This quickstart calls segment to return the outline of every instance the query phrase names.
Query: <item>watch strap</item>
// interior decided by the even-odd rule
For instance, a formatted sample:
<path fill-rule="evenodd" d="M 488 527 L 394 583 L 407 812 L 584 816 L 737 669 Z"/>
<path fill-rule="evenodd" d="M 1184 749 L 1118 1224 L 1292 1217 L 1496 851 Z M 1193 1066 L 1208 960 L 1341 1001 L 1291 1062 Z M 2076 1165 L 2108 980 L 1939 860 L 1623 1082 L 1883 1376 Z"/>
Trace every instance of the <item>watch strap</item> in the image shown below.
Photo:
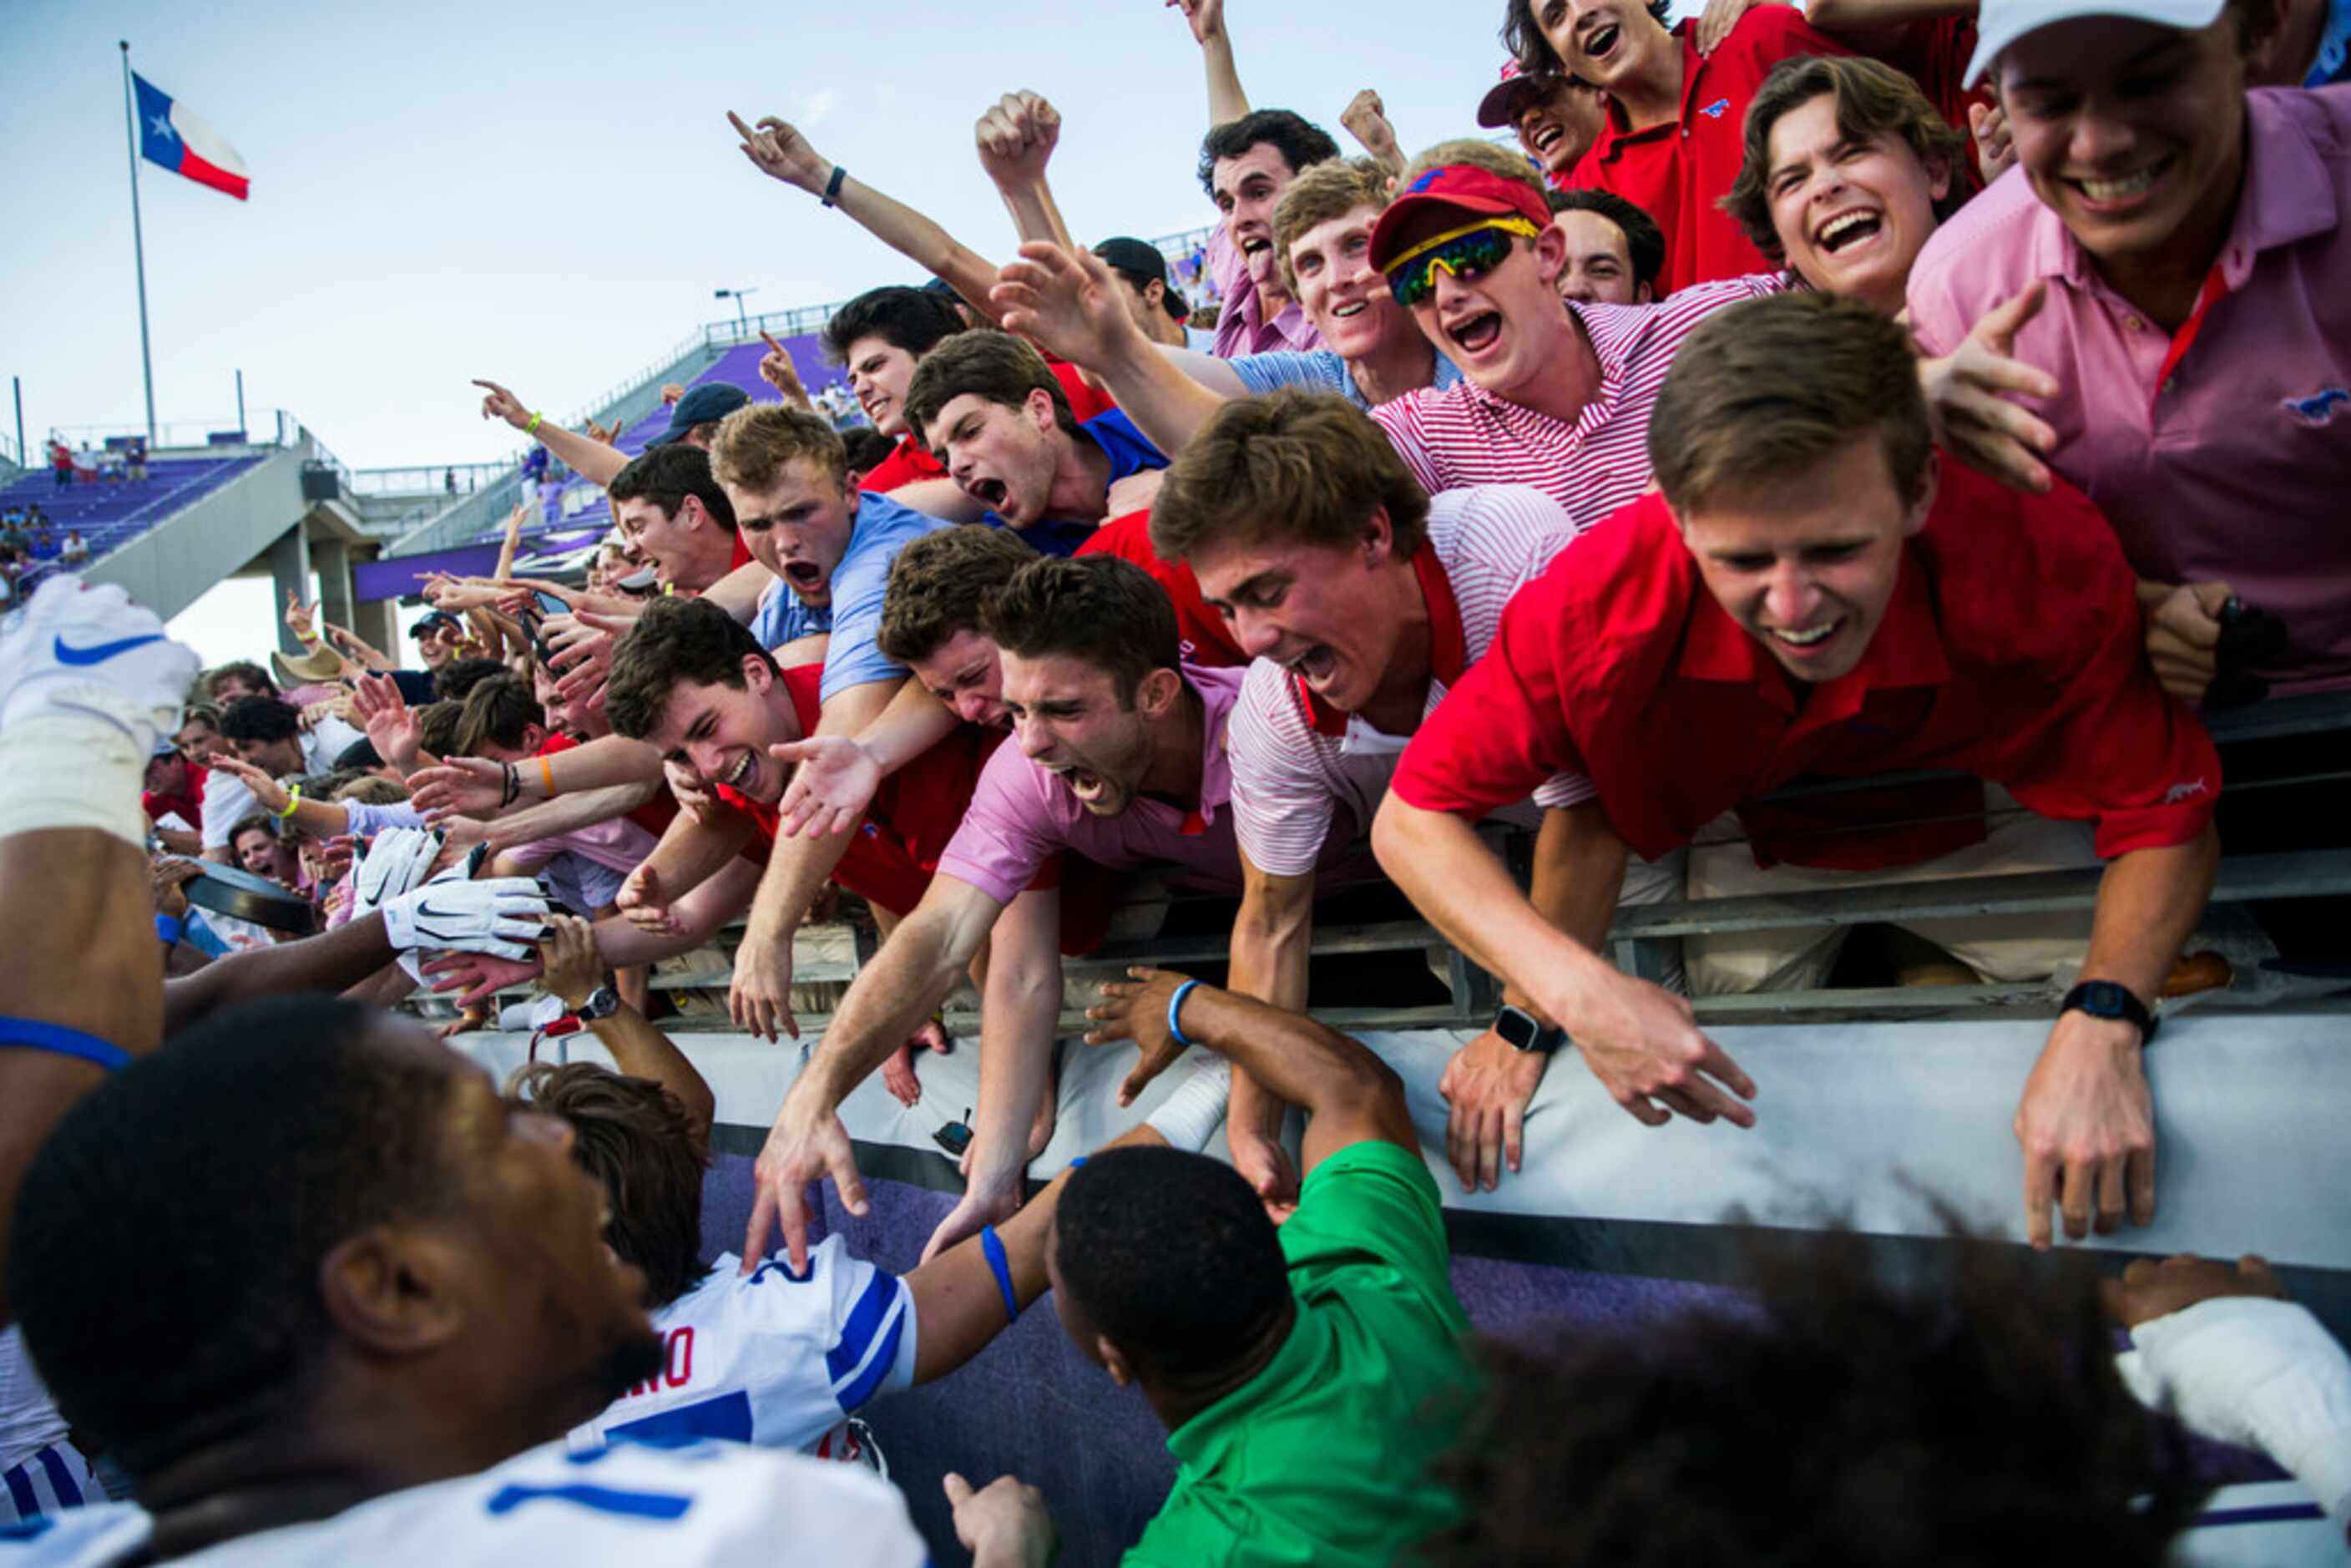
<path fill-rule="evenodd" d="M 2116 982 L 2094 980 L 2081 982 L 2067 992 L 2061 1003 L 2061 1011 L 2081 1010 L 2094 1017 L 2116 1019 L 2132 1023 L 2140 1030 L 2142 1049 L 2153 1042 L 2158 1025 L 2158 1019 L 2130 988 Z"/>

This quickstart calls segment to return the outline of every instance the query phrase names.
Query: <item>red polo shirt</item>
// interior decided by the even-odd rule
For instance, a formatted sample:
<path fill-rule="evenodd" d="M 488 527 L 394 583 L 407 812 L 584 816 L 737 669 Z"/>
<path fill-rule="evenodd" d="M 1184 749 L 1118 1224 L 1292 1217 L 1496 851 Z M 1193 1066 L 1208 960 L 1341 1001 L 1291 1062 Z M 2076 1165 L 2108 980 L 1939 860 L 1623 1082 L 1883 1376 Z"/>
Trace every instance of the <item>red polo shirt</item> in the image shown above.
<path fill-rule="evenodd" d="M 1765 5 L 1749 10 L 1710 56 L 1699 56 L 1688 23 L 1674 29 L 1683 57 L 1684 82 L 1678 120 L 1635 131 L 1626 129 L 1622 110 L 1610 99 L 1601 137 L 1570 173 L 1569 185 L 1614 192 L 1638 205 L 1658 225 L 1666 239 L 1665 263 L 1656 287 L 1660 298 L 1692 284 L 1778 270 L 1749 240 L 1740 224 L 1715 204 L 1733 187 L 1743 163 L 1743 123 L 1749 103 L 1771 68 L 1793 55 L 1850 55 L 1851 49 L 1810 26 L 1794 5 Z"/>
<path fill-rule="evenodd" d="M 1143 567 L 1165 590 L 1176 609 L 1183 658 L 1186 663 L 1212 666 L 1245 665 L 1249 662 L 1220 614 L 1205 602 L 1191 568 L 1182 562 L 1163 561 L 1152 548 L 1148 535 L 1149 511 L 1145 509 L 1106 521 L 1073 552 L 1078 558 L 1098 553 L 1112 554 Z"/>
<path fill-rule="evenodd" d="M 200 827 L 202 820 L 202 807 L 207 769 L 192 763 L 187 768 L 188 791 L 181 795 L 162 795 L 142 790 L 141 800 L 143 812 L 151 821 L 159 820 L 164 815 L 176 813 L 193 828 Z"/>
<path fill-rule="evenodd" d="M 1646 496 L 1583 538 L 1510 602 L 1496 642 L 1422 727 L 1405 753 L 1392 788 L 1414 807 L 1476 817 L 1520 799 L 1557 771 L 1587 773 L 1616 832 L 1646 859 L 1673 849 L 1725 810 L 1740 809 L 1761 860 L 1852 870 L 1912 863 L 1949 846 L 1940 829 L 1889 828 L 1855 835 L 1786 836 L 1786 821 L 1747 804 L 1799 778 L 1951 768 L 1999 782 L 2041 815 L 2094 821 L 2101 856 L 2192 841 L 2210 823 L 2221 774 L 2209 737 L 2185 706 L 2164 693 L 2145 663 L 2134 578 L 2103 517 L 2083 496 L 2061 484 L 2050 497 L 2023 496 L 1946 459 L 1938 496 L 1924 530 L 1907 544 L 1894 594 L 1860 665 L 1841 679 L 1809 688 L 1793 680 L 1710 596 L 1660 496 Z"/>
<path fill-rule="evenodd" d="M 946 468 L 911 434 L 901 437 L 892 454 L 860 478 L 860 489 L 883 494 L 921 480 L 948 477 Z M 1105 392 L 1087 383 L 1077 367 L 1065 361 L 1050 361 L 1050 366 L 1071 403 L 1074 418 L 1081 423 L 1116 406 L 1115 402 Z"/>

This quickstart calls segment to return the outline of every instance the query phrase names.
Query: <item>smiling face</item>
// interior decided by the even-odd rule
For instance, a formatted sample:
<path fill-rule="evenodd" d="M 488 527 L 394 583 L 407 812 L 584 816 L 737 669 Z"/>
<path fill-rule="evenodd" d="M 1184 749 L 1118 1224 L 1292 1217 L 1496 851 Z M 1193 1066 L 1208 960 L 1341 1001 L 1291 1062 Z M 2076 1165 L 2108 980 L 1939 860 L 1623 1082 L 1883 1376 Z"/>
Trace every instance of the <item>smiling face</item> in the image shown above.
<path fill-rule="evenodd" d="M 1884 616 L 1898 576 L 1905 539 L 1923 528 L 1933 500 L 1935 476 L 1930 465 L 1918 502 L 1906 506 L 1890 476 L 1881 442 L 1871 433 L 1792 476 L 1724 493 L 1679 517 L 1683 538 L 1708 588 L 1720 607 L 1797 679 L 1813 684 L 1835 680 L 1857 667 Z"/>
<path fill-rule="evenodd" d="M 1782 115 L 1771 127 L 1764 188 L 1773 226 L 1790 267 L 1818 290 L 1859 298 L 1891 315 L 1903 308 L 1910 267 L 1938 223 L 1934 206 L 1950 188 L 1949 167 L 1929 168 L 1900 136 L 1889 130 L 1865 141 L 1849 141 L 1839 128 L 1835 97 L 1824 92 Z"/>
<path fill-rule="evenodd" d="M 278 841 L 266 830 L 255 828 L 239 834 L 231 848 L 238 866 L 250 874 L 275 879 L 278 869 Z"/>
<path fill-rule="evenodd" d="M 1417 329 L 1394 300 L 1381 274 L 1370 263 L 1370 237 L 1380 210 L 1366 204 L 1306 230 L 1292 240 L 1289 256 L 1300 306 L 1322 337 L 1323 346 L 1348 361 L 1362 360 Z"/>
<path fill-rule="evenodd" d="M 991 402 L 975 393 L 962 393 L 947 402 L 929 424 L 925 440 L 964 492 L 995 512 L 1007 527 L 1024 528 L 1042 518 L 1064 445 L 1052 438 L 1059 434 L 1051 398 L 1041 391 L 1033 391 L 1019 407 Z"/>
<path fill-rule="evenodd" d="M 572 1158 L 572 1129 L 561 1119 L 502 1101 L 487 1076 L 408 1023 L 387 1020 L 379 1030 L 381 1046 L 448 1056 L 453 1083 L 444 1117 L 445 1166 L 459 1174 L 464 1212 L 434 1233 L 448 1245 L 441 1254 L 451 1295 L 465 1309 L 464 1360 L 475 1370 L 466 1381 L 521 1427 L 561 1429 L 586 1418 L 661 1365 L 663 1345 L 645 1312 L 646 1281 L 642 1270 L 619 1260 L 604 1239 L 611 1210 L 608 1195 Z"/>
<path fill-rule="evenodd" d="M 742 664 L 745 687 L 680 681 L 673 687 L 657 722 L 642 738 L 669 762 L 677 764 L 705 785 L 726 784 L 757 803 L 775 804 L 781 797 L 791 769 L 768 754 L 768 747 L 801 738 L 787 690 L 764 659 L 747 654 Z"/>
<path fill-rule="evenodd" d="M 867 335 L 849 344 L 844 365 L 851 390 L 877 431 L 894 439 L 910 434 L 903 411 L 904 396 L 916 365 L 916 357 L 878 335 Z"/>
<path fill-rule="evenodd" d="M 961 628 L 925 656 L 910 664 L 911 672 L 925 689 L 966 723 L 1008 728 L 1009 716 L 1003 700 L 1003 679 L 1001 657 L 996 643 L 974 628 Z"/>
<path fill-rule="evenodd" d="M 1430 294 L 1409 308 L 1414 320 L 1430 342 L 1483 390 L 1503 398 L 1535 381 L 1570 349 L 1576 329 L 1561 303 L 1555 281 L 1563 261 L 1566 241 L 1556 228 L 1547 225 L 1534 242 L 1512 235 L 1508 255 L 1490 270 L 1468 276 L 1437 267 Z M 1433 205 L 1416 215 L 1397 235 L 1394 254 L 1474 221 L 1479 215 L 1449 206 Z"/>
<path fill-rule="evenodd" d="M 173 743 L 186 760 L 198 765 L 207 764 L 214 754 L 226 748 L 214 726 L 199 718 L 190 718 L 173 735 Z"/>
<path fill-rule="evenodd" d="M 232 753 L 246 763 L 274 776 L 281 776 L 303 771 L 304 762 L 298 740 L 291 738 L 277 740 L 242 738 L 226 743 Z"/>
<path fill-rule="evenodd" d="M 1606 93 L 1615 94 L 1627 85 L 1678 68 L 1678 42 L 1637 0 L 1539 0 L 1534 11 L 1537 26 L 1568 73 Z"/>
<path fill-rule="evenodd" d="M 1212 171 L 1211 190 L 1232 241 L 1240 251 L 1259 291 L 1287 295 L 1272 254 L 1272 220 L 1278 198 L 1296 174 L 1282 153 L 1272 142 L 1259 142 L 1238 155 L 1217 160 Z"/>
<path fill-rule="evenodd" d="M 2189 33 L 2136 20 L 2097 16 L 2058 23 L 2030 33 L 2001 54 L 1996 70 L 2018 160 L 2037 194 L 2094 258 L 2109 267 L 2158 267 L 2195 274 L 2207 268 L 2226 231 L 2244 174 L 2244 72 L 2233 8 L 2209 27 Z"/>
<path fill-rule="evenodd" d="M 1606 122 L 1603 96 L 1595 89 L 1562 78 L 1548 89 L 1521 89 L 1513 124 L 1523 150 L 1551 176 L 1564 177 L 1598 139 Z"/>
<path fill-rule="evenodd" d="M 1635 284 L 1629 243 L 1622 228 L 1608 217 L 1588 210 L 1569 209 L 1556 214 L 1551 224 L 1564 241 L 1565 254 L 1557 282 L 1560 298 L 1583 303 L 1629 304 L 1646 302 L 1651 297 L 1648 284 Z"/>
<path fill-rule="evenodd" d="M 823 463 L 803 456 L 786 463 L 774 485 L 760 492 L 732 484 L 723 485 L 750 553 L 805 603 L 822 607 L 831 603 L 831 579 L 849 544 L 858 506 L 857 492 L 849 483 L 835 481 Z"/>
<path fill-rule="evenodd" d="M 1396 671 L 1398 574 L 1410 571 L 1395 554 L 1384 509 L 1375 514 L 1361 543 L 1337 547 L 1308 543 L 1238 540 L 1207 543 L 1188 558 L 1207 602 L 1222 613 L 1246 653 L 1283 665 L 1333 707 L 1346 712 L 1361 709 L 1403 677 L 1424 678 L 1427 671 Z M 1406 580 L 1402 591 L 1415 593 L 1417 586 Z"/>
<path fill-rule="evenodd" d="M 1001 655 L 1003 700 L 1011 718 L 1015 742 L 1032 763 L 1059 778 L 1088 813 L 1111 818 L 1123 813 L 1139 792 L 1153 755 L 1152 723 L 1155 711 L 1164 711 L 1168 695 L 1155 686 L 1181 681 L 1173 671 L 1155 671 L 1138 688 L 1134 704 L 1120 702 L 1114 677 L 1103 668 L 1065 654 L 1028 659 L 1008 651 Z"/>

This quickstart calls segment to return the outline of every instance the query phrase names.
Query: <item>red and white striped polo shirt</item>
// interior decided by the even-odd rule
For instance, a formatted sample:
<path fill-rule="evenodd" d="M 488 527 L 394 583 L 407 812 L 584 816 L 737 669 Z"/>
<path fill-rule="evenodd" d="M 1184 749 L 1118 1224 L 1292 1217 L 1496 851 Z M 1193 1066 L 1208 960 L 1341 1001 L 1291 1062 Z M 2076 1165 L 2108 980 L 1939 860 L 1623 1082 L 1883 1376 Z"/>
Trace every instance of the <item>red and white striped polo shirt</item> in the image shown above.
<path fill-rule="evenodd" d="M 1682 340 L 1711 312 L 1776 288 L 1757 288 L 1755 279 L 1735 278 L 1683 289 L 1659 304 L 1634 306 L 1570 304 L 1593 347 L 1603 372 L 1599 391 L 1572 423 L 1496 396 L 1465 380 L 1444 391 L 1420 390 L 1370 410 L 1425 489 L 1435 493 L 1476 485 L 1523 485 L 1541 490 L 1562 506 L 1580 532 L 1643 494 L 1653 478 L 1646 442 L 1650 411 Z"/>
<path fill-rule="evenodd" d="M 1350 814 L 1352 836 L 1367 831 L 1408 737 L 1388 736 L 1315 698 L 1287 667 L 1261 658 L 1250 664 L 1228 727 L 1235 833 L 1249 862 L 1270 875 L 1311 874 L 1340 809 Z M 1507 603 L 1521 584 L 1539 575 L 1579 529 L 1554 500 L 1525 486 L 1481 486 L 1434 496 L 1423 543 L 1411 559 L 1431 618 L 1431 669 L 1424 718 L 1491 643 Z M 1546 782 L 1533 797 L 1543 807 L 1568 807 L 1592 796 L 1592 786 L 1579 775 L 1563 774 Z"/>

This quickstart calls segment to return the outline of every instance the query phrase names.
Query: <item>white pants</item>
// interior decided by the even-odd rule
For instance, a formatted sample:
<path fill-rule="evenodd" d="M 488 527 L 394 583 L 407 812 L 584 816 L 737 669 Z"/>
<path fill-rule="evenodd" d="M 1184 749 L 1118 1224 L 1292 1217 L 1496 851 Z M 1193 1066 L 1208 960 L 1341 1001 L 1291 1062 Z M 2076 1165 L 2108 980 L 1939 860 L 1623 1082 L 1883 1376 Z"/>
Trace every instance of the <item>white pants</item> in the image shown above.
<path fill-rule="evenodd" d="M 1693 900 L 2007 874 L 2097 865 L 2089 824 L 2043 818 L 2020 809 L 2006 790 L 1986 783 L 1987 838 L 1980 842 L 1912 865 L 1862 871 L 1814 869 L 1783 863 L 1767 870 L 1757 866 L 1749 843 L 1721 841 L 1745 831 L 1736 817 L 1729 814 L 1705 828 L 1688 850 L 1687 896 Z M 2081 962 L 2088 943 L 2093 912 L 2085 911 L 1938 918 L 1899 922 L 1900 927 L 1935 944 L 1993 983 L 2023 984 L 2047 979 L 2062 967 Z M 1791 929 L 1686 937 L 1684 950 L 1690 992 L 1698 996 L 1819 988 L 1828 977 L 1850 927 Z"/>

